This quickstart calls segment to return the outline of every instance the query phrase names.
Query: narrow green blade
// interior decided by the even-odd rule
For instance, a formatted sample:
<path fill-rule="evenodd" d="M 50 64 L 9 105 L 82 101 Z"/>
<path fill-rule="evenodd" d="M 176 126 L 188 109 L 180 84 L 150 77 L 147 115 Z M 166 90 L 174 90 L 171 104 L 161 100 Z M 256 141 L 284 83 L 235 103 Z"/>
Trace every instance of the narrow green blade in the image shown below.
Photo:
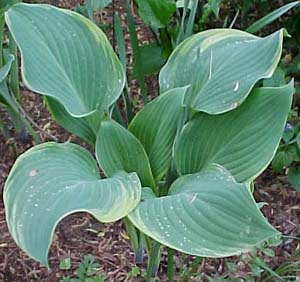
<path fill-rule="evenodd" d="M 10 55 L 9 54 L 8 60 L 5 65 L 0 68 L 0 83 L 1 83 L 5 80 L 8 75 L 11 68 L 12 64 L 14 60 L 14 56 Z"/>
<path fill-rule="evenodd" d="M 250 26 L 246 29 L 247 32 L 254 33 L 258 32 L 266 26 L 274 21 L 294 7 L 300 3 L 300 1 L 295 1 L 290 3 L 289 3 L 273 11 L 262 18 L 255 22 Z"/>

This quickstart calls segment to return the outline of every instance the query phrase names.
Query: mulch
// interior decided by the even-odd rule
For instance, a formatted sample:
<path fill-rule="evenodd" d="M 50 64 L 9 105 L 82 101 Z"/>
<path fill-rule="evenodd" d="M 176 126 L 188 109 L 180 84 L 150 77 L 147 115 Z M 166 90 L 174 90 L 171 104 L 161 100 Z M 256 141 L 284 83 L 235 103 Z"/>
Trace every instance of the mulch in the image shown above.
<path fill-rule="evenodd" d="M 34 145 L 32 138 L 25 140 L 15 134 L 13 127 L 5 111 L 1 108 L 0 113 L 6 121 L 11 137 L 6 139 L 0 131 L 0 258 L 0 282 L 58 281 L 64 276 L 74 276 L 75 270 L 85 255 L 92 254 L 100 265 L 100 271 L 104 273 L 107 281 L 142 281 L 142 277 L 133 277 L 128 274 L 135 265 L 133 252 L 123 225 L 121 221 L 111 224 L 102 224 L 86 213 L 80 213 L 69 216 L 59 223 L 54 236 L 49 256 L 51 270 L 48 270 L 30 258 L 16 246 L 9 232 L 6 224 L 4 207 L 2 199 L 3 186 L 11 167 L 18 156 L 23 152 Z M 269 203 L 262 210 L 270 222 L 274 226 L 285 235 L 294 236 L 300 236 L 300 192 L 295 192 L 290 188 L 286 175 L 276 175 L 269 169 L 257 179 L 256 184 L 255 197 L 257 201 Z M 68 133 L 53 121 L 44 105 L 42 98 L 21 86 L 21 90 L 24 109 L 39 126 L 56 137 L 62 142 L 69 141 L 85 145 L 77 138 Z M 204 259 L 198 267 L 199 276 L 207 274 L 215 280 L 227 271 L 226 261 L 231 261 L 237 265 L 236 275 L 244 282 L 243 278 L 250 269 L 242 262 L 240 257 L 227 259 Z M 287 238 L 280 246 L 275 249 L 277 255 L 273 258 L 264 257 L 266 262 L 273 268 L 283 263 L 298 246 L 298 241 Z M 144 26 L 138 17 L 136 17 L 140 42 L 148 42 L 152 40 L 151 32 Z M 167 281 L 166 274 L 166 250 L 162 251 L 162 261 L 156 281 Z M 80 1 L 70 0 L 53 0 L 47 2 L 60 7 L 68 8 L 73 7 Z M 191 257 L 177 254 L 175 261 L 177 273 L 184 268 Z M 147 79 L 150 99 L 154 97 L 157 92 L 157 77 L 151 77 Z M 70 270 L 64 271 L 59 269 L 59 261 L 67 256 L 71 258 L 72 266 Z M 130 86 L 134 96 L 139 96 L 137 81 L 133 81 Z M 124 22 L 124 13 L 122 6 L 123 1 L 115 1 Z M 39 131 L 42 142 L 50 141 L 48 136 Z M 108 8 L 104 13 L 105 18 L 110 19 L 111 13 Z M 130 45 L 128 49 L 128 60 L 132 61 Z M 146 267 L 146 261 L 141 267 Z M 126 35 L 126 42 L 130 41 Z"/>

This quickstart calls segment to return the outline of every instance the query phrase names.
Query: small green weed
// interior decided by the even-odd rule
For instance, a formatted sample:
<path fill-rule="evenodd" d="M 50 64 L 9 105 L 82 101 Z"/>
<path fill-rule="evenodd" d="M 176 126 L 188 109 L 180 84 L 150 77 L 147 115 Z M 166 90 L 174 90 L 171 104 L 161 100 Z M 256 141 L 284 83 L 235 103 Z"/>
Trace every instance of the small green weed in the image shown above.
<path fill-rule="evenodd" d="M 95 262 L 95 260 L 94 256 L 90 255 L 86 255 L 76 270 L 77 277 L 64 276 L 61 281 L 62 282 L 101 282 L 105 281 L 105 277 L 102 273 L 98 273 L 100 272 L 100 266 L 99 264 Z M 60 265 L 59 266 L 60 270 L 67 270 L 71 268 L 71 259 L 69 258 L 65 258 L 60 261 Z"/>

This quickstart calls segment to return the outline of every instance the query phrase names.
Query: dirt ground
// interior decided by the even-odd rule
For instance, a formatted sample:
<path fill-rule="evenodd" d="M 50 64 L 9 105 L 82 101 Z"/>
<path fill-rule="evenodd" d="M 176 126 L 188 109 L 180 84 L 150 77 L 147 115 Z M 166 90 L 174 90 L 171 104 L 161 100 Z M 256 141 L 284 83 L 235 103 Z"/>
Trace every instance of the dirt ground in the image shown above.
<path fill-rule="evenodd" d="M 100 265 L 101 270 L 107 277 L 106 281 L 141 281 L 141 279 L 133 277 L 128 274 L 134 266 L 134 255 L 127 235 L 121 222 L 113 224 L 101 224 L 89 215 L 84 213 L 70 215 L 59 224 L 54 236 L 49 257 L 51 268 L 50 272 L 30 258 L 17 247 L 9 233 L 6 223 L 2 195 L 4 183 L 10 169 L 18 155 L 34 145 L 34 141 L 30 138 L 25 141 L 15 135 L 8 116 L 0 109 L 7 123 L 11 136 L 8 140 L 0 133 L 0 259 L 0 282 L 59 281 L 64 276 L 69 275 L 74 276 L 74 271 L 85 255 L 92 254 Z M 257 201 L 269 203 L 262 210 L 270 222 L 274 226 L 285 235 L 292 236 L 300 236 L 300 192 L 291 191 L 286 176 L 274 174 L 269 168 L 256 182 L 255 197 Z M 61 142 L 69 141 L 82 144 L 79 139 L 71 135 L 50 119 L 49 112 L 45 109 L 42 98 L 21 86 L 22 97 L 25 110 L 39 126 L 56 137 Z M 226 259 L 204 259 L 198 267 L 198 273 L 207 274 L 215 280 L 227 271 L 226 262 L 230 261 L 238 265 L 237 277 L 242 277 L 250 270 L 238 257 Z M 299 246 L 297 241 L 290 238 L 285 238 L 283 244 L 276 248 L 276 256 L 272 258 L 264 257 L 266 262 L 273 268 L 284 262 Z M 151 41 L 151 34 L 136 16 L 140 41 Z M 162 263 L 158 273 L 157 281 L 167 281 L 166 274 L 166 253 L 163 249 Z M 53 0 L 48 2 L 57 6 L 69 8 L 74 6 L 81 1 L 69 0 Z M 175 258 L 176 271 L 182 270 L 191 257 L 179 255 Z M 59 261 L 65 257 L 71 257 L 72 265 L 71 270 L 65 271 L 59 270 Z M 157 81 L 155 77 L 147 79 L 147 84 L 151 97 L 155 96 L 157 89 Z M 135 81 L 130 85 L 134 95 L 138 95 L 138 88 Z M 122 7 L 123 1 L 117 1 L 116 8 L 120 10 L 123 19 Z M 109 20 L 111 17 L 111 13 L 108 9 L 103 16 Z M 50 140 L 48 136 L 40 132 L 42 141 Z M 128 46 L 128 58 L 130 59 L 131 50 Z M 140 267 L 145 267 L 146 263 Z"/>

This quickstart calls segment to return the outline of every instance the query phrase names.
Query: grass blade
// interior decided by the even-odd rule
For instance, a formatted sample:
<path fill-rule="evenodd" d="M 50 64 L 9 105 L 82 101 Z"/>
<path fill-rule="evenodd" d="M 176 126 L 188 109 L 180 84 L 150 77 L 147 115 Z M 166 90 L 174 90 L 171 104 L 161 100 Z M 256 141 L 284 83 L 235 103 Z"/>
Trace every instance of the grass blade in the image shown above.
<path fill-rule="evenodd" d="M 259 31 L 263 28 L 277 19 L 282 15 L 300 3 L 300 1 L 296 1 L 289 3 L 279 8 L 268 14 L 262 18 L 255 22 L 246 29 L 247 32 L 251 33 L 255 33 Z"/>
<path fill-rule="evenodd" d="M 134 61 L 138 71 L 138 76 L 137 76 L 143 102 L 146 104 L 148 103 L 147 91 L 145 83 L 145 78 L 141 65 L 142 64 L 141 57 L 139 49 L 138 40 L 133 16 L 132 14 L 130 5 L 129 0 L 126 1 L 127 7 L 127 13 L 128 27 L 132 46 Z"/>
<path fill-rule="evenodd" d="M 185 20 L 188 8 L 189 2 L 191 0 L 184 0 L 183 14 L 182 15 L 180 23 L 179 31 L 177 36 L 176 45 L 177 45 L 183 40 L 185 32 L 185 26 L 184 28 L 185 22 Z"/>
<path fill-rule="evenodd" d="M 18 65 L 18 61 L 19 60 L 15 59 L 13 63 L 12 64 L 10 75 L 11 85 L 10 84 L 13 93 L 18 101 L 20 101 L 19 79 L 18 69 L 19 71 Z M 10 52 L 15 58 L 19 58 L 18 57 L 17 47 L 15 41 L 12 36 L 10 32 L 9 34 L 9 50 Z"/>
<path fill-rule="evenodd" d="M 118 50 L 120 61 L 125 71 L 126 69 L 127 62 L 126 55 L 126 51 L 124 38 L 123 31 L 122 29 L 120 16 L 116 13 L 114 16 L 114 21 L 115 35 L 117 43 Z M 131 103 L 129 95 L 129 89 L 128 85 L 127 76 L 126 77 L 125 88 L 122 94 L 123 99 L 125 107 L 127 118 L 128 123 L 131 123 L 130 122 L 133 117 L 133 115 Z"/>
<path fill-rule="evenodd" d="M 192 4 L 192 7 L 190 12 L 186 29 L 185 34 L 184 38 L 185 37 L 186 38 L 192 35 L 193 31 L 193 27 L 197 10 L 198 5 L 198 1 L 194 1 Z"/>
<path fill-rule="evenodd" d="M 233 19 L 233 20 L 230 25 L 229 28 L 232 29 L 239 15 L 240 10 L 238 9 Z"/>
<path fill-rule="evenodd" d="M 4 31 L 4 27 L 5 23 L 4 16 L 2 15 L 0 15 L 0 67 L 2 67 L 3 63 L 3 59 L 2 55 L 3 51 L 3 43 Z"/>

